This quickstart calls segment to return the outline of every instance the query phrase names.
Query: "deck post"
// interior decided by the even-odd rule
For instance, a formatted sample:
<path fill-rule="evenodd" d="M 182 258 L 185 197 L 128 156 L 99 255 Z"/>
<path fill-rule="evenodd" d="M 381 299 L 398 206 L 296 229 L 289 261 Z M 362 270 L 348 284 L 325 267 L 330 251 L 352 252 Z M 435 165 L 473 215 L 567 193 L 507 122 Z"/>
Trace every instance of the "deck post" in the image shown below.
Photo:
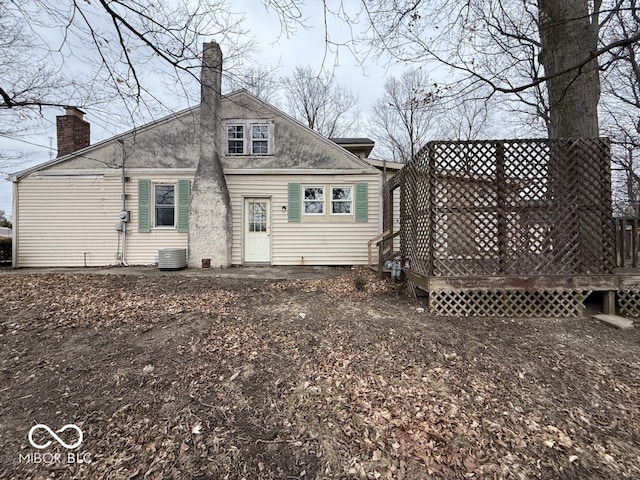
<path fill-rule="evenodd" d="M 638 228 L 638 218 L 632 219 L 631 237 L 630 241 L 632 252 L 631 251 L 632 259 L 632 267 L 637 269 L 638 263 L 638 240 L 637 236 Z"/>
<path fill-rule="evenodd" d="M 616 315 L 616 293 L 614 290 L 610 290 L 603 293 L 603 313 L 607 314 Z"/>

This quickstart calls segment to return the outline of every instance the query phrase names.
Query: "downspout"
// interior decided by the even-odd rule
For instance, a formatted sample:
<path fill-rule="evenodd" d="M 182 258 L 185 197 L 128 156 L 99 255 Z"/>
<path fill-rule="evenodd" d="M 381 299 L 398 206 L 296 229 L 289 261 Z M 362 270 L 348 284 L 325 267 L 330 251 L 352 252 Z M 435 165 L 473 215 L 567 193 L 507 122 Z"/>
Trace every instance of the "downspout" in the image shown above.
<path fill-rule="evenodd" d="M 12 226 L 12 268 L 18 268 L 18 233 L 19 229 L 18 222 L 18 179 L 14 177 L 13 182 L 13 192 L 12 215 L 12 220 L 11 218 Z"/>
<path fill-rule="evenodd" d="M 121 187 L 122 205 L 121 212 L 126 212 L 126 188 L 125 165 L 126 155 L 124 143 L 123 139 L 119 139 L 118 142 L 121 146 Z M 127 267 L 128 265 L 125 258 L 126 248 L 126 236 L 127 222 L 122 217 L 121 220 L 122 228 L 121 233 L 122 237 L 121 252 L 121 265 Z"/>
<path fill-rule="evenodd" d="M 381 216 L 382 220 L 382 224 L 380 232 L 385 232 L 385 223 L 387 219 L 386 214 L 388 208 L 393 208 L 393 205 L 386 205 L 387 197 L 386 192 L 387 194 L 387 168 L 386 155 L 383 159 L 383 168 L 382 185 L 381 194 L 382 214 Z M 393 225 L 387 225 L 387 227 L 392 234 L 393 232 Z"/>

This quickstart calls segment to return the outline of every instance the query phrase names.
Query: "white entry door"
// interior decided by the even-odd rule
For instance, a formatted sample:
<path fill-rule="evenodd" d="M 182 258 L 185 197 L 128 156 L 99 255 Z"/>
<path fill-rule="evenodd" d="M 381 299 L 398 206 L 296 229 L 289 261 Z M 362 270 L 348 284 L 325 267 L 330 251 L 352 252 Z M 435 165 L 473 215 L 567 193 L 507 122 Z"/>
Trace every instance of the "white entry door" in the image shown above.
<path fill-rule="evenodd" d="M 270 228 L 270 199 L 260 198 L 245 198 L 244 217 L 244 261 L 249 262 L 270 263 L 271 259 Z"/>

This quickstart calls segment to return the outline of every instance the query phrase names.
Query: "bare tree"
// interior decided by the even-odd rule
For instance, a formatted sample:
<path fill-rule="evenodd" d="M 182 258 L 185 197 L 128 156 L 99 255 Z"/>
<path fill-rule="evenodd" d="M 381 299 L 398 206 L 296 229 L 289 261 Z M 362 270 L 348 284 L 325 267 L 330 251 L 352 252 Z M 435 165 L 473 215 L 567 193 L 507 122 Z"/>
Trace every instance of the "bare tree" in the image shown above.
<path fill-rule="evenodd" d="M 224 46 L 226 72 L 233 74 L 237 65 L 248 56 L 253 45 L 252 39 L 242 27 L 243 14 L 236 13 L 228 0 L 182 0 L 178 2 L 156 2 L 149 0 L 98 0 L 94 1 L 34 0 L 0 0 L 0 136 L 19 140 L 21 130 L 28 126 L 31 136 L 46 120 L 46 109 L 53 107 L 77 106 L 94 115 L 92 121 L 99 123 L 101 118 L 109 118 L 107 125 L 132 126 L 199 102 L 199 73 L 203 42 L 214 39 Z M 25 156 L 19 151 L 11 151 L 4 144 L 0 156 L 0 166 L 12 168 Z M 285 12 L 278 12 L 283 20 L 295 25 L 297 19 L 287 17 Z"/>
<path fill-rule="evenodd" d="M 465 97 L 478 98 L 482 88 L 488 86 L 493 96 L 507 95 L 518 100 L 521 112 L 543 118 L 550 135 L 598 135 L 597 103 L 600 94 L 598 68 L 611 69 L 639 39 L 636 0 L 465 0 L 381 0 L 373 3 L 361 0 L 355 10 L 340 0 L 323 0 L 326 29 L 328 16 L 340 17 L 351 28 L 356 19 L 368 28 L 362 39 L 354 32 L 352 42 L 334 42 L 330 31 L 326 32 L 326 44 L 334 49 L 346 48 L 355 55 L 365 42 L 377 52 L 398 60 L 423 64 L 432 60 L 452 69 L 450 89 Z M 4 70 L 0 83 L 0 111 L 70 104 L 87 107 L 118 103 L 130 117 L 145 116 L 155 106 L 162 107 L 151 81 L 160 78 L 181 98 L 197 88 L 190 89 L 191 72 L 199 66 L 200 48 L 203 38 L 214 38 L 224 45 L 227 61 L 247 52 L 246 32 L 241 29 L 242 15 L 235 15 L 226 0 L 190 0 L 171 2 L 108 0 L 64 2 L 60 0 L 0 0 L 0 65 Z M 292 35 L 305 21 L 303 0 L 261 0 L 265 6 L 280 15 L 283 35 Z M 299 110 L 316 125 L 319 121 L 313 110 Z M 6 48 L 5 41 L 12 42 L 22 38 L 20 48 Z M 616 21 L 620 14 L 628 20 L 622 29 Z M 11 69 L 18 51 L 21 68 Z"/>
<path fill-rule="evenodd" d="M 27 28 L 23 22 L 16 22 L 10 14 L 6 0 L 0 0 L 0 68 L 2 72 L 0 76 L 0 137 L 9 138 L 19 138 L 25 134 L 33 135 L 41 126 L 38 120 L 40 110 L 24 108 L 9 108 L 14 107 L 14 103 L 22 103 L 16 98 L 23 98 L 27 96 L 34 98 L 46 98 L 57 94 L 64 95 L 63 91 L 67 86 L 61 80 L 56 69 L 48 65 L 45 59 L 30 54 L 34 48 L 33 39 L 28 36 Z M 7 148 L 3 148 L 0 152 L 0 172 L 18 162 L 26 159 L 26 155 L 19 151 Z M 24 128 L 26 121 L 30 121 L 29 129 Z"/>
<path fill-rule="evenodd" d="M 521 101 L 534 113 L 545 115 L 549 136 L 598 136 L 597 104 L 600 94 L 598 68 L 611 62 L 619 50 L 640 40 L 640 33 L 636 31 L 605 39 L 601 34 L 617 12 L 635 9 L 635 0 L 538 0 L 470 0 L 463 2 L 452 0 L 382 0 L 372 3 L 361 0 L 361 17 L 367 20 L 368 29 L 363 38 L 373 49 L 399 61 L 413 62 L 422 65 L 433 61 L 451 69 L 451 85 L 462 96 L 475 96 L 479 88 L 488 86 L 493 96 L 504 94 Z M 344 14 L 345 23 L 353 18 Z"/>
<path fill-rule="evenodd" d="M 471 140 L 492 137 L 494 134 L 493 125 L 497 122 L 493 121 L 492 110 L 499 108 L 491 100 L 481 99 L 469 99 L 461 101 L 455 101 L 451 100 L 441 105 L 440 112 L 437 121 L 437 138 L 445 140 Z"/>
<path fill-rule="evenodd" d="M 374 105 L 372 121 L 377 142 L 378 155 L 390 158 L 397 162 L 408 162 L 429 139 L 429 134 L 435 134 L 435 121 L 438 114 L 437 108 L 439 91 L 429 79 L 428 75 L 421 69 L 412 69 L 404 72 L 399 78 L 393 77 L 388 78 L 384 86 L 383 94 Z"/>
<path fill-rule="evenodd" d="M 601 105 L 603 133 L 611 138 L 613 155 L 612 176 L 614 192 L 614 210 L 621 215 L 638 217 L 640 200 L 640 43 L 626 45 L 616 50 L 602 72 L 602 98 Z M 614 11 L 611 19 L 601 31 L 606 40 L 633 37 L 640 29 L 640 5 L 633 0 L 627 3 L 627 8 Z"/>
<path fill-rule="evenodd" d="M 226 76 L 223 80 L 229 90 L 245 89 L 264 101 L 274 104 L 278 103 L 278 99 L 281 86 L 281 81 L 277 74 L 278 67 L 271 68 L 259 65 L 244 68 L 240 68 L 239 73 Z"/>
<path fill-rule="evenodd" d="M 600 96 L 600 80 L 597 59 L 594 55 L 598 48 L 599 21 L 598 0 L 594 10 L 590 12 L 587 0 L 538 0 L 540 45 L 539 59 L 545 70 L 550 114 L 549 123 L 549 136 L 554 137 L 590 137 L 595 138 L 599 136 L 598 112 L 598 104 Z"/>
<path fill-rule="evenodd" d="M 358 122 L 360 111 L 356 108 L 358 100 L 356 96 L 343 87 L 335 83 L 330 76 L 322 72 L 315 72 L 311 66 L 297 66 L 291 76 L 284 78 L 283 86 L 286 97 L 288 111 L 297 119 L 326 137 L 338 137 L 346 135 L 353 131 Z"/>
<path fill-rule="evenodd" d="M 66 2 L 61 0 L 27 0 L 23 2 L 0 0 L 0 25 L 3 40 L 0 46 L 0 63 L 5 73 L 0 80 L 0 110 L 33 109 L 37 111 L 43 107 L 75 105 L 87 108 L 115 102 L 133 118 L 163 104 L 158 98 L 157 80 L 172 84 L 174 95 L 182 97 L 198 90 L 184 83 L 196 84 L 203 39 L 214 38 L 226 44 L 227 59 L 243 54 L 250 43 L 240 25 L 243 16 L 235 14 L 225 0 L 189 0 L 182 2 L 167 2 L 108 0 Z M 7 70 L 18 61 L 20 68 Z"/>
<path fill-rule="evenodd" d="M 7 218 L 4 210 L 0 209 L 0 227 L 10 227 L 12 226 L 11 221 Z"/>
<path fill-rule="evenodd" d="M 6 0 L 0 0 L 0 63 L 3 72 L 0 87 L 0 108 L 4 109 L 28 105 L 36 103 L 36 99 L 41 99 L 52 95 L 62 87 L 55 69 L 48 66 L 45 58 L 38 58 L 24 53 L 34 51 L 33 39 L 29 38 L 24 22 L 16 22 L 9 9 Z M 44 100 L 41 104 L 47 104 Z"/>
<path fill-rule="evenodd" d="M 613 203 L 614 214 L 621 216 L 638 218 L 640 215 L 640 177 L 638 170 L 640 161 L 635 154 L 635 148 L 631 146 L 622 144 L 614 144 L 613 149 L 614 153 L 612 171 Z"/>
<path fill-rule="evenodd" d="M 603 110 L 603 130 L 611 140 L 612 146 L 612 181 L 614 205 L 614 210 L 618 215 L 639 217 L 640 210 L 640 111 L 627 103 L 628 102 L 617 102 L 609 102 Z"/>
<path fill-rule="evenodd" d="M 603 93 L 613 98 L 622 105 L 630 107 L 640 119 L 640 40 L 632 43 L 625 43 L 612 52 L 609 62 L 603 65 Z M 640 33 L 640 4 L 635 0 L 629 0 L 625 8 L 616 9 L 609 14 L 611 18 L 601 30 L 605 42 L 614 41 L 620 38 L 637 38 Z M 640 129 L 640 124 L 636 123 L 633 127 L 637 134 Z"/>
<path fill-rule="evenodd" d="M 434 58 L 452 68 L 458 75 L 458 84 L 463 95 L 473 95 L 480 86 L 490 86 L 492 94 L 510 93 L 531 104 L 531 98 L 522 93 L 542 83 L 547 85 L 550 111 L 549 136 L 570 135 L 598 136 L 594 129 L 577 126 L 575 132 L 570 128 L 561 128 L 566 123 L 561 113 L 574 122 L 578 116 L 593 127 L 593 115 L 597 126 L 597 90 L 594 98 L 584 96 L 584 107 L 579 116 L 567 110 L 567 105 L 578 108 L 571 102 L 580 95 L 576 92 L 583 78 L 592 78 L 592 71 L 584 72 L 585 67 L 591 65 L 585 57 L 598 48 L 589 49 L 593 42 L 593 29 L 583 24 L 590 22 L 586 0 L 571 0 L 568 5 L 564 0 L 541 0 L 536 7 L 530 2 L 477 1 L 459 2 L 444 0 L 440 2 L 407 2 L 390 17 L 382 15 L 382 8 L 371 12 L 371 21 L 385 26 L 384 33 L 389 35 L 385 47 L 391 48 L 401 41 L 411 40 L 407 57 L 414 60 L 420 55 L 424 58 Z M 562 35 L 571 33 L 571 42 L 564 42 Z M 434 16 L 426 15 L 426 6 L 436 12 Z M 426 33 L 430 31 L 441 32 L 432 39 Z M 584 110 L 588 102 L 589 111 Z"/>

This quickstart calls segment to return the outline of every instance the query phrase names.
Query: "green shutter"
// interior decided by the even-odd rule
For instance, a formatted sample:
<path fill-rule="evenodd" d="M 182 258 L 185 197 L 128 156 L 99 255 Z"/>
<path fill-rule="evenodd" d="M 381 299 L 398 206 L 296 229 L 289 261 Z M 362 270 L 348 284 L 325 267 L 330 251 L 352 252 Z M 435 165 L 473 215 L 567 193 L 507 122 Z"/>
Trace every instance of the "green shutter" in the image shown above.
<path fill-rule="evenodd" d="M 301 187 L 299 183 L 288 183 L 288 222 L 300 222 L 301 214 Z"/>
<path fill-rule="evenodd" d="M 368 222 L 368 183 L 355 183 L 355 222 Z"/>
<path fill-rule="evenodd" d="M 151 180 L 138 180 L 138 231 L 143 233 L 151 231 Z"/>
<path fill-rule="evenodd" d="M 189 231 L 189 220 L 188 216 L 190 199 L 190 180 L 178 180 L 177 205 L 177 228 L 178 232 L 185 233 Z"/>

